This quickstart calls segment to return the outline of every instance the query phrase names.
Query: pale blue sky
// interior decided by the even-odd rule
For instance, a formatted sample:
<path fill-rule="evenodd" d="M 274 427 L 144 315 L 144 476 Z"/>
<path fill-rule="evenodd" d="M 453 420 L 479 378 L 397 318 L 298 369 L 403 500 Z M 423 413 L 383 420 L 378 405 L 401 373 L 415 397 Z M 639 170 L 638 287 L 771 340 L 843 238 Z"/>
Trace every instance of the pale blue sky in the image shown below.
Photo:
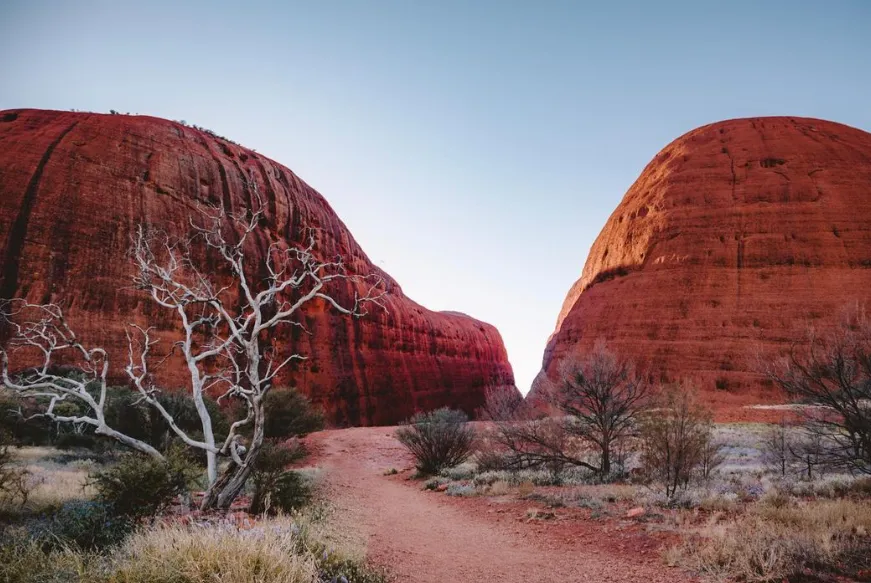
<path fill-rule="evenodd" d="M 566 292 L 579 275 L 593 239 L 645 164 L 669 141 L 694 127 L 726 118 L 765 115 L 813 116 L 871 130 L 871 1 L 598 2 L 432 1 L 326 1 L 284 2 L 3 0 L 0 4 L 0 109 L 23 107 L 133 112 L 189 121 L 212 129 L 287 165 L 328 199 L 372 259 L 397 279 L 408 295 L 430 308 L 458 310 L 495 324 L 503 334 L 520 390 L 528 391 Z"/>

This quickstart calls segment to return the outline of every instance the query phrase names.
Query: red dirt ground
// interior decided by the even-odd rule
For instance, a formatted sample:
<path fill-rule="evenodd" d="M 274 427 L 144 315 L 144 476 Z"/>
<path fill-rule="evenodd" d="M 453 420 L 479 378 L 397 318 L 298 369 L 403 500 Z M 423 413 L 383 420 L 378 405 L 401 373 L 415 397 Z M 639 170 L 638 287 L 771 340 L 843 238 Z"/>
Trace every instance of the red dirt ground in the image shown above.
<path fill-rule="evenodd" d="M 406 479 L 413 462 L 393 437 L 394 428 L 382 427 L 323 431 L 307 439 L 325 473 L 330 496 L 346 515 L 350 524 L 365 537 L 371 562 L 387 568 L 399 581 L 428 583 L 494 581 L 505 583 L 570 582 L 630 582 L 663 583 L 691 581 L 683 572 L 664 566 L 658 550 L 666 541 L 665 536 L 648 534 L 643 523 L 625 519 L 590 520 L 581 509 L 556 508 L 554 520 L 528 520 L 526 511 L 537 504 L 506 498 L 473 497 L 459 498 L 422 490 L 421 482 Z M 392 467 L 401 470 L 398 475 L 384 476 L 384 472 Z"/>

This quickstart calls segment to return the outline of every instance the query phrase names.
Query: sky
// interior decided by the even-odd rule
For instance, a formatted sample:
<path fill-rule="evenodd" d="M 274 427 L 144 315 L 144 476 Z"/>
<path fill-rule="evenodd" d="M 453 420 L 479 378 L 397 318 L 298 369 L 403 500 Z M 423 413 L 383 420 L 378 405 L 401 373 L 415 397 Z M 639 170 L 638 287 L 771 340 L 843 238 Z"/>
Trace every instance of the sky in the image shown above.
<path fill-rule="evenodd" d="M 543 351 L 569 287 L 580 275 L 590 246 L 629 186 L 658 151 L 676 137 L 700 125 L 736 117 L 784 115 L 824 118 L 871 131 L 871 1 L 841 1 L 619 2 L 476 0 L 315 0 L 282 2 L 41 0 L 1 0 L 0 5 L 0 110 L 22 107 L 132 112 L 179 120 L 209 128 L 286 165 L 325 196 L 374 263 L 392 275 L 410 297 L 432 310 L 458 310 L 495 325 L 502 334 L 520 391 L 526 392 L 540 367 Z"/>

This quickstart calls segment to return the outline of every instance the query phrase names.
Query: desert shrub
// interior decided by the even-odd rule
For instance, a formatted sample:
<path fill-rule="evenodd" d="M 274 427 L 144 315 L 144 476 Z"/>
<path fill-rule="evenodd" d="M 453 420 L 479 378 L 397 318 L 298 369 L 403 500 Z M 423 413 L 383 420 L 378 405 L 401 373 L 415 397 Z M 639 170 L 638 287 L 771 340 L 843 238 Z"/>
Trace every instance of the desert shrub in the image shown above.
<path fill-rule="evenodd" d="M 699 450 L 698 471 L 700 477 L 704 480 L 709 480 L 720 467 L 726 459 L 725 444 L 714 436 L 713 425 L 709 425 L 700 438 Z"/>
<path fill-rule="evenodd" d="M 474 485 L 467 483 L 451 483 L 446 490 L 446 494 L 450 496 L 474 496 L 477 492 Z"/>
<path fill-rule="evenodd" d="M 76 500 L 65 503 L 50 517 L 33 521 L 28 526 L 29 536 L 36 541 L 46 550 L 53 550 L 71 546 L 84 550 L 99 549 L 120 543 L 133 530 L 133 523 L 129 518 L 116 515 L 109 504 L 99 501 Z"/>
<path fill-rule="evenodd" d="M 267 413 L 264 429 L 266 438 L 284 438 L 303 435 L 323 429 L 324 425 L 324 417 L 322 411 L 314 408 L 306 397 L 294 389 L 277 389 L 269 392 L 264 400 L 264 407 Z"/>
<path fill-rule="evenodd" d="M 635 432 L 637 421 L 649 404 L 649 386 L 645 377 L 636 370 L 632 362 L 620 358 L 609 351 L 604 344 L 599 344 L 588 354 L 571 357 L 564 361 L 560 368 L 558 381 L 548 394 L 551 404 L 566 415 L 565 430 L 588 445 L 598 455 L 598 463 L 591 465 L 580 461 L 575 464 L 606 475 L 613 471 L 612 462 L 621 444 Z"/>
<path fill-rule="evenodd" d="M 254 466 L 250 479 L 253 490 L 249 510 L 252 514 L 260 514 L 266 512 L 288 512 L 304 505 L 311 498 L 311 488 L 299 472 L 287 470 L 287 466 L 305 457 L 306 451 L 299 443 L 286 446 L 272 440 L 266 440 L 263 444 Z"/>
<path fill-rule="evenodd" d="M 439 486 L 450 483 L 450 479 L 443 476 L 434 476 L 424 482 L 424 490 L 437 490 Z"/>
<path fill-rule="evenodd" d="M 91 475 L 91 484 L 97 492 L 97 496 L 115 515 L 136 518 L 153 516 L 169 506 L 175 497 L 187 491 L 188 485 L 200 472 L 177 451 L 172 450 L 163 461 L 138 454 L 126 454 L 116 465 Z"/>
<path fill-rule="evenodd" d="M 642 469 L 650 481 L 662 486 L 667 498 L 674 498 L 679 490 L 685 490 L 693 478 L 706 463 L 710 466 L 715 463 L 714 454 L 709 451 L 713 442 L 712 434 L 713 428 L 710 412 L 697 404 L 689 389 L 680 385 L 664 390 L 652 412 L 644 416 L 640 425 L 642 448 Z"/>
<path fill-rule="evenodd" d="M 510 472 L 502 471 L 489 470 L 476 474 L 473 478 L 473 482 L 475 485 L 482 486 L 491 485 L 498 481 L 503 481 L 508 482 L 511 475 Z"/>
<path fill-rule="evenodd" d="M 443 469 L 461 464 L 471 456 L 475 436 L 473 428 L 468 424 L 468 418 L 464 412 L 442 408 L 431 412 L 417 414 L 396 431 L 396 437 L 403 446 L 411 452 L 415 459 L 418 471 L 424 474 L 435 474 Z"/>
<path fill-rule="evenodd" d="M 466 462 L 456 466 L 445 468 L 440 471 L 439 475 L 449 478 L 456 481 L 461 480 L 467 480 L 472 479 L 476 472 L 476 468 L 475 464 Z"/>

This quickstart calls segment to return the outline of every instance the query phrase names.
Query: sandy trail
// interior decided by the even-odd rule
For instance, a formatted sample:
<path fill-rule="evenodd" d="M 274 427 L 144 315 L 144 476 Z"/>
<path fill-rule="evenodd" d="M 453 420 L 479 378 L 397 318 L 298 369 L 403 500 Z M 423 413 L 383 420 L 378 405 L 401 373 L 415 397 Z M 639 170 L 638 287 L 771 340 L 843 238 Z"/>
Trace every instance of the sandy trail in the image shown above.
<path fill-rule="evenodd" d="M 366 539 L 370 560 L 386 567 L 402 582 L 454 582 L 497 581 L 511 583 L 556 582 L 640 582 L 651 583 L 689 581 L 678 571 L 664 566 L 646 536 L 637 531 L 627 532 L 592 521 L 547 521 L 526 521 L 524 515 L 525 507 L 514 504 L 498 505 L 481 498 L 459 500 L 442 494 L 422 491 L 418 482 L 406 482 L 402 476 L 384 476 L 384 471 L 392 467 L 401 469 L 411 466 L 410 460 L 392 436 L 392 428 L 361 428 L 320 432 L 310 438 L 319 455 L 333 499 L 352 525 Z"/>

